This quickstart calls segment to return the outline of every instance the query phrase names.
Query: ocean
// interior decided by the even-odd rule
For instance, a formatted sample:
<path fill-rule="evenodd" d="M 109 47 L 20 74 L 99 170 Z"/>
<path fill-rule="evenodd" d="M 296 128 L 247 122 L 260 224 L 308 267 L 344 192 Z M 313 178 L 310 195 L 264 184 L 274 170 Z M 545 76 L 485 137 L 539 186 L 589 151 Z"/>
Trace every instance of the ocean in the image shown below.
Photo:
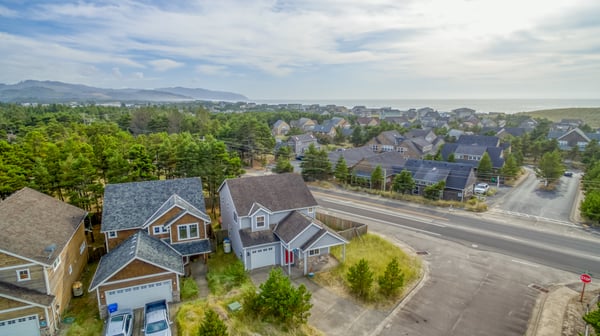
<path fill-rule="evenodd" d="M 550 109 L 584 107 L 600 107 L 600 99 L 362 99 L 316 99 L 312 100 L 308 99 L 303 100 L 267 99 L 253 101 L 259 104 L 301 104 L 305 105 L 318 104 L 323 106 L 328 105 L 336 105 L 351 108 L 355 106 L 365 106 L 371 108 L 376 108 L 389 107 L 401 110 L 416 109 L 424 107 L 429 107 L 441 112 L 446 112 L 457 108 L 466 107 L 473 109 L 480 113 L 501 112 L 512 114 L 513 113 Z"/>

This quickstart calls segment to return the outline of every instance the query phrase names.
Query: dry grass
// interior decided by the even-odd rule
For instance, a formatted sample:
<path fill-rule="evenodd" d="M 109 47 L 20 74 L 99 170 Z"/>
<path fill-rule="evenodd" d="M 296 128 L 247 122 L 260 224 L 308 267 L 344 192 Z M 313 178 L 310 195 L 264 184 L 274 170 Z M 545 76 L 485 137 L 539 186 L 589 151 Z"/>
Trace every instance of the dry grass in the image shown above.
<path fill-rule="evenodd" d="M 593 128 L 597 128 L 600 127 L 600 107 L 595 108 L 573 108 L 557 109 L 541 110 L 529 112 L 525 112 L 528 116 L 535 117 L 545 118 L 550 120 L 554 122 L 558 122 L 562 119 L 580 119 Z"/>
<path fill-rule="evenodd" d="M 375 280 L 378 276 L 383 274 L 388 264 L 394 257 L 398 259 L 400 265 L 400 269 L 404 276 L 404 286 L 402 291 L 395 297 L 384 297 L 378 293 L 378 283 L 374 280 L 372 297 L 369 303 L 379 307 L 388 307 L 396 302 L 402 296 L 402 292 L 418 279 L 421 273 L 421 263 L 419 259 L 414 256 L 409 255 L 397 246 L 381 237 L 373 234 L 369 234 L 356 238 L 354 238 L 346 248 L 346 252 L 345 261 L 335 268 L 327 272 L 317 273 L 315 279 L 320 284 L 343 296 L 350 296 L 346 279 L 346 275 L 350 267 L 358 262 L 362 258 L 366 259 L 370 268 L 374 273 Z M 342 260 L 342 248 L 333 248 L 332 253 L 338 260 Z"/>

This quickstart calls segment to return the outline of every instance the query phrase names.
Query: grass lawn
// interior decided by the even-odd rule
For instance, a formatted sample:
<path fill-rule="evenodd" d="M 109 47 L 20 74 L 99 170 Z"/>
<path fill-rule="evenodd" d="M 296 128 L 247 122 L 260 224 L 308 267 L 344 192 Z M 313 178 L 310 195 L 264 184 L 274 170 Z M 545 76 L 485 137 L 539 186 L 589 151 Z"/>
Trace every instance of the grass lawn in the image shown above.
<path fill-rule="evenodd" d="M 368 234 L 354 239 L 346 247 L 346 253 L 345 262 L 333 269 L 327 272 L 317 273 L 315 278 L 318 283 L 332 289 L 339 294 L 344 295 L 350 295 L 346 279 L 346 275 L 350 267 L 363 258 L 368 262 L 370 268 L 374 273 L 374 279 L 371 300 L 368 302 L 377 306 L 386 307 L 395 304 L 402 295 L 402 292 L 418 279 L 421 273 L 421 261 L 416 257 L 410 256 L 397 246 L 385 239 L 377 235 L 372 234 Z M 397 297 L 384 297 L 378 293 L 377 277 L 383 274 L 388 264 L 394 257 L 398 258 L 400 266 L 400 270 L 404 275 L 404 285 Z M 342 260 L 342 248 L 337 247 L 331 250 L 338 260 Z"/>

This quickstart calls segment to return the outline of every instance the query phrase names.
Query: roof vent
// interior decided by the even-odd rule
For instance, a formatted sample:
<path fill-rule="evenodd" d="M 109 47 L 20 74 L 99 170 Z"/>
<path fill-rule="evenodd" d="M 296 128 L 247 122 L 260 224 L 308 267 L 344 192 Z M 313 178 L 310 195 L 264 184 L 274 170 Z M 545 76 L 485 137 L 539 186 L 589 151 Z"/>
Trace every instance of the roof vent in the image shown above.
<path fill-rule="evenodd" d="M 44 252 L 48 254 L 48 260 L 52 255 L 53 253 L 56 249 L 57 245 L 53 243 L 44 248 Z"/>

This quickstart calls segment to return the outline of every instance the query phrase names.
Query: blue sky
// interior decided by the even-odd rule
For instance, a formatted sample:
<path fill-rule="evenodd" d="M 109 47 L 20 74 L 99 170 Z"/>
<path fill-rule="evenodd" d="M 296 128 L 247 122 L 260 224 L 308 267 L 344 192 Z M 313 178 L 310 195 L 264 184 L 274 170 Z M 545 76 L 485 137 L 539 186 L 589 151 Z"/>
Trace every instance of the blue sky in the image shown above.
<path fill-rule="evenodd" d="M 26 79 L 53 80 L 111 88 L 155 88 L 171 86 L 197 87 L 237 92 L 254 99 L 413 99 L 542 98 L 600 98 L 600 0 L 323 0 L 257 0 L 155 1 L 149 0 L 81 1 L 48 1 L 2 0 L 0 6 L 0 83 L 13 84 Z"/>

